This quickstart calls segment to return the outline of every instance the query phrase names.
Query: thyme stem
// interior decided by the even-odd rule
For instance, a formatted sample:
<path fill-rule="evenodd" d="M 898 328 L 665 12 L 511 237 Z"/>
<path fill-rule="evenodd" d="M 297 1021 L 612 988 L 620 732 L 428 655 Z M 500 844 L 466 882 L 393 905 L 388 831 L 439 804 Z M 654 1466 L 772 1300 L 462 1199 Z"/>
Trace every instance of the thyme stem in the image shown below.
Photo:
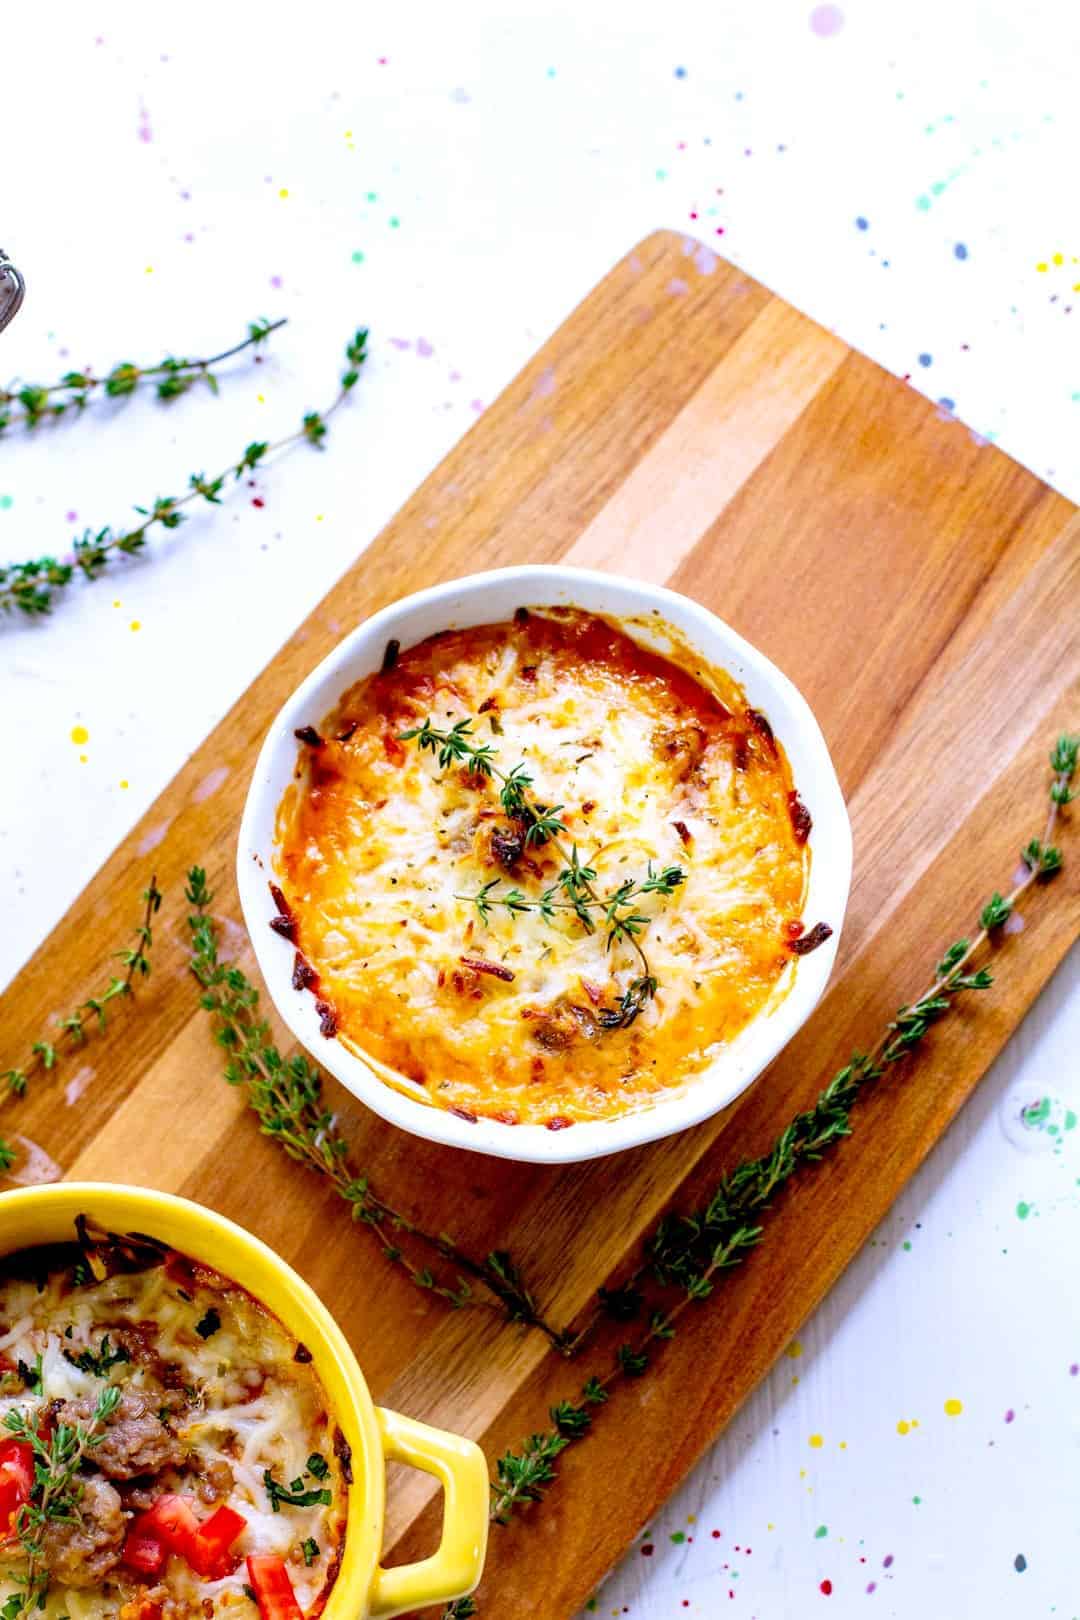
<path fill-rule="evenodd" d="M 151 971 L 152 921 L 161 905 L 162 895 L 156 884 L 156 876 L 152 876 L 148 888 L 143 892 L 144 908 L 141 921 L 135 931 L 135 944 L 115 954 L 125 966 L 124 974 L 110 976 L 108 983 L 97 995 L 91 995 L 60 1022 L 60 1031 L 54 1042 L 44 1037 L 33 1044 L 30 1056 L 19 1066 L 0 1072 L 0 1087 L 4 1088 L 3 1095 L 22 1097 L 31 1079 L 38 1073 L 52 1071 L 58 1060 L 57 1043 L 64 1042 L 70 1047 L 82 1046 L 88 1038 L 87 1024 L 94 1019 L 99 1030 L 104 1030 L 107 1024 L 109 1002 L 132 995 L 137 979 L 148 977 Z M 0 1137 L 0 1172 L 10 1169 L 17 1157 L 17 1151 Z"/>
<path fill-rule="evenodd" d="M 366 1174 L 354 1168 L 334 1115 L 324 1105 L 320 1070 L 301 1053 L 286 1059 L 272 1042 L 268 1022 L 259 1016 L 259 993 L 239 968 L 219 959 L 216 927 L 208 912 L 212 899 L 203 868 L 190 869 L 185 897 L 194 909 L 188 919 L 192 944 L 191 970 L 203 989 L 202 1005 L 217 1020 L 217 1041 L 229 1055 L 224 1074 L 229 1083 L 246 1089 L 248 1103 L 258 1118 L 261 1131 L 277 1141 L 285 1153 L 326 1177 L 351 1210 L 352 1218 L 374 1233 L 386 1258 L 403 1269 L 415 1285 L 439 1296 L 454 1308 L 474 1306 L 540 1330 L 554 1345 L 561 1346 L 564 1337 L 544 1320 L 514 1261 L 506 1251 L 493 1251 L 481 1262 L 464 1253 L 448 1234 L 429 1235 L 377 1193 Z M 405 1234 L 433 1255 L 458 1269 L 455 1283 L 435 1273 L 429 1265 L 419 1265 L 402 1250 L 398 1235 Z M 467 1278 L 480 1282 L 491 1298 L 476 1298 Z"/>
<path fill-rule="evenodd" d="M 71 370 L 56 382 L 47 385 L 27 384 L 0 390 L 0 434 L 12 425 L 24 424 L 32 430 L 45 418 L 55 419 L 73 409 L 81 412 L 98 389 L 111 398 L 130 396 L 146 378 L 162 377 L 157 389 L 158 397 L 165 401 L 179 397 L 202 379 L 216 392 L 218 383 L 210 368 L 231 358 L 250 346 L 258 347 L 287 322 L 282 318 L 273 322 L 250 322 L 247 337 L 225 350 L 203 359 L 191 360 L 167 356 L 157 364 L 141 367 L 129 362 L 118 363 L 105 377 Z M 67 396 L 58 403 L 51 403 L 52 396 L 60 392 Z M 4 408 L 16 403 L 23 407 L 14 414 Z"/>
<path fill-rule="evenodd" d="M 346 346 L 347 368 L 342 377 L 337 395 L 323 412 L 307 412 L 299 428 L 275 441 L 253 441 L 244 450 L 238 461 L 210 480 L 202 473 L 191 474 L 187 494 L 157 498 L 149 508 L 136 507 L 144 521 L 128 531 L 117 533 L 107 526 L 96 532 L 88 530 L 74 544 L 70 562 L 47 556 L 25 562 L 0 565 L 0 608 L 6 612 L 17 610 L 30 618 L 50 614 L 59 596 L 69 587 L 78 571 L 88 580 L 96 579 L 120 555 L 131 556 L 145 548 L 147 533 L 157 525 L 172 530 L 187 519 L 183 509 L 198 498 L 217 506 L 230 474 L 236 480 L 302 439 L 321 449 L 327 433 L 327 424 L 355 386 L 366 355 L 366 330 L 360 330 Z"/>

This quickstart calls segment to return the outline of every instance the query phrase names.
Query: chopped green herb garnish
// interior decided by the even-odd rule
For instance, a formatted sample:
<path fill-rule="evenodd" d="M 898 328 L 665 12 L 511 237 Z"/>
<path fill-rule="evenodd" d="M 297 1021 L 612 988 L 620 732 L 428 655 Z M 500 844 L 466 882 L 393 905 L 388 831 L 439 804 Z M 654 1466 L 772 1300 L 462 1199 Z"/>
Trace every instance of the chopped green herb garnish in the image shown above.
<path fill-rule="evenodd" d="M 122 1344 L 114 1350 L 110 1349 L 110 1337 L 106 1334 L 103 1338 L 97 1354 L 88 1349 L 77 1355 L 66 1349 L 63 1352 L 65 1359 L 82 1371 L 99 1376 L 105 1376 L 109 1369 L 115 1365 L 130 1362 L 131 1358 L 127 1349 Z"/>
<path fill-rule="evenodd" d="M 17 1363 L 17 1371 L 25 1386 L 30 1392 L 39 1396 L 43 1395 L 42 1372 L 42 1356 L 39 1352 L 32 1367 L 20 1358 Z"/>
<path fill-rule="evenodd" d="M 320 1550 L 317 1542 L 314 1538 L 310 1537 L 304 1540 L 301 1544 L 301 1548 L 304 1558 L 305 1565 L 309 1567 L 314 1563 L 319 1556 Z"/>
<path fill-rule="evenodd" d="M 303 1490 L 303 1479 L 295 1479 L 287 1489 L 274 1479 L 272 1470 L 268 1469 L 263 1472 L 263 1480 L 273 1513 L 279 1512 L 282 1505 L 302 1507 L 321 1505 L 330 1505 L 333 1493 L 328 1489 Z"/>
<path fill-rule="evenodd" d="M 312 1453 L 307 1460 L 307 1472 L 319 1480 L 325 1479 L 329 1473 L 329 1463 L 320 1453 Z"/>

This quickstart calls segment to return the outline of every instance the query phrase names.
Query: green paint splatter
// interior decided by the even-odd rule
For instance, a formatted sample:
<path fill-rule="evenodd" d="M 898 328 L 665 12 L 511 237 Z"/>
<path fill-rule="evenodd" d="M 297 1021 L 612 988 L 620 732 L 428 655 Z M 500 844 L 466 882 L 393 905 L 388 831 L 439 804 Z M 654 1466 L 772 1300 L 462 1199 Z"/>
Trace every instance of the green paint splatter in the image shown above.
<path fill-rule="evenodd" d="M 585 1610 L 588 1612 L 594 1612 L 598 1606 L 598 1598 L 594 1595 L 588 1599 L 585 1605 Z"/>
<path fill-rule="evenodd" d="M 658 168 L 655 172 L 655 178 L 659 181 L 664 181 L 667 177 L 667 170 Z"/>
<path fill-rule="evenodd" d="M 1021 1119 L 1024 1125 L 1029 1128 L 1036 1128 L 1042 1125 L 1049 1117 L 1052 1104 L 1049 1096 L 1045 1096 L 1021 1109 Z"/>
<path fill-rule="evenodd" d="M 922 211 L 926 211 L 930 209 L 931 205 L 931 199 L 925 195 L 920 195 L 916 200 L 915 207 Z"/>
<path fill-rule="evenodd" d="M 911 1241 L 905 1240 L 902 1246 L 904 1251 L 910 1252 L 912 1248 Z"/>
<path fill-rule="evenodd" d="M 1016 1215 L 1021 1220 L 1026 1220 L 1032 1211 L 1032 1207 L 1027 1201 L 1019 1201 L 1016 1207 Z"/>
<path fill-rule="evenodd" d="M 1065 1113 L 1063 1125 L 1066 1132 L 1074 1130 L 1077 1124 L 1077 1115 L 1072 1109 L 1067 1109 Z"/>
<path fill-rule="evenodd" d="M 377 201 L 377 193 L 373 191 L 366 192 L 366 200 L 369 202 L 373 202 Z"/>
<path fill-rule="evenodd" d="M 395 229 L 399 228 L 400 224 L 400 219 L 396 216 L 390 216 L 389 223 L 390 228 Z"/>
<path fill-rule="evenodd" d="M 359 264 L 365 261 L 365 255 L 361 250 L 357 250 L 352 253 L 351 258 L 353 263 Z"/>
<path fill-rule="evenodd" d="M 823 1524 L 818 1526 L 814 1533 L 815 1539 L 823 1539 L 827 1537 L 828 1533 L 828 1529 L 826 1525 Z"/>
<path fill-rule="evenodd" d="M 680 1530 L 670 1534 L 670 1541 L 676 1545 L 681 1545 L 685 1543 L 686 1539 L 686 1534 Z"/>
<path fill-rule="evenodd" d="M 11 495 L 0 495 L 0 510 L 8 510 L 14 505 L 14 499 Z"/>
<path fill-rule="evenodd" d="M 921 1505 L 922 1499 L 920 1495 L 915 1495 L 912 1499 L 913 1505 Z"/>

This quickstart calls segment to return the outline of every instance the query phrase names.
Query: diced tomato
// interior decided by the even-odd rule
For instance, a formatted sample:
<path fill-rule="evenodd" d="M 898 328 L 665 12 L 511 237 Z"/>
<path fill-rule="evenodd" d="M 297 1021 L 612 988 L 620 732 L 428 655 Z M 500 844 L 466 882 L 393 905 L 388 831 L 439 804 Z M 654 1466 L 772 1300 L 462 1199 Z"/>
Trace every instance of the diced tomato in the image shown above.
<path fill-rule="evenodd" d="M 34 1481 L 34 1465 L 32 1448 L 29 1444 L 14 1440 L 0 1441 L 0 1537 L 6 1537 L 11 1530 L 13 1517 L 30 1496 Z"/>
<path fill-rule="evenodd" d="M 123 1563 L 138 1573 L 152 1579 L 157 1577 L 163 1570 L 167 1556 L 165 1544 L 146 1522 L 150 1518 L 150 1513 L 143 1513 L 133 1520 L 126 1535 L 122 1556 Z"/>
<path fill-rule="evenodd" d="M 246 1558 L 250 1583 L 254 1591 L 262 1620 L 303 1620 L 303 1614 L 297 1601 L 290 1577 L 283 1559 L 279 1556 L 257 1555 Z"/>
<path fill-rule="evenodd" d="M 229 1553 L 229 1549 L 246 1527 L 247 1522 L 243 1515 L 226 1505 L 221 1505 L 197 1530 L 191 1547 L 186 1555 L 190 1565 L 198 1574 L 217 1579 L 231 1573 L 241 1561 Z"/>
<path fill-rule="evenodd" d="M 145 1532 L 161 1541 L 167 1551 L 176 1553 L 188 1560 L 199 1525 L 192 1506 L 192 1498 L 175 1494 L 166 1494 L 159 1498 L 150 1509 L 135 1521 Z"/>

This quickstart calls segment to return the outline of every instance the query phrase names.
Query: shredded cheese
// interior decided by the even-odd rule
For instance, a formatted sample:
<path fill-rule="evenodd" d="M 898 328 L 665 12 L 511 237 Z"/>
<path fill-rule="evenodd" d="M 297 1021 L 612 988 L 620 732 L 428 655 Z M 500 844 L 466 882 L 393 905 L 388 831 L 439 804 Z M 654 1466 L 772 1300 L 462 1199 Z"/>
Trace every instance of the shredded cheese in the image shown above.
<path fill-rule="evenodd" d="M 808 867 L 806 828 L 782 747 L 730 676 L 659 657 L 614 624 L 571 610 L 546 610 L 503 624 L 445 633 L 402 653 L 393 667 L 354 686 L 324 722 L 279 810 L 277 872 L 313 990 L 334 1015 L 338 1037 L 425 1088 L 432 1102 L 468 1114 L 556 1126 L 633 1111 L 689 1080 L 791 981 L 791 932 L 798 929 Z M 608 895 L 626 880 L 677 864 L 687 877 L 670 895 L 647 894 L 634 901 L 657 994 L 627 1028 L 607 1028 L 602 1014 L 616 1007 L 644 966 L 624 939 L 610 944 L 601 911 L 590 934 L 571 913 L 492 909 L 486 919 L 470 899 L 494 880 L 491 901 L 516 890 L 533 903 L 555 883 L 571 846 L 595 873 L 594 890 Z M 498 801 L 499 784 L 456 762 L 446 767 L 400 735 L 426 721 L 443 732 L 468 718 L 470 743 L 490 745 L 499 771 L 525 766 L 533 801 L 559 810 L 562 847 L 522 843 L 528 824 L 506 818 Z"/>

